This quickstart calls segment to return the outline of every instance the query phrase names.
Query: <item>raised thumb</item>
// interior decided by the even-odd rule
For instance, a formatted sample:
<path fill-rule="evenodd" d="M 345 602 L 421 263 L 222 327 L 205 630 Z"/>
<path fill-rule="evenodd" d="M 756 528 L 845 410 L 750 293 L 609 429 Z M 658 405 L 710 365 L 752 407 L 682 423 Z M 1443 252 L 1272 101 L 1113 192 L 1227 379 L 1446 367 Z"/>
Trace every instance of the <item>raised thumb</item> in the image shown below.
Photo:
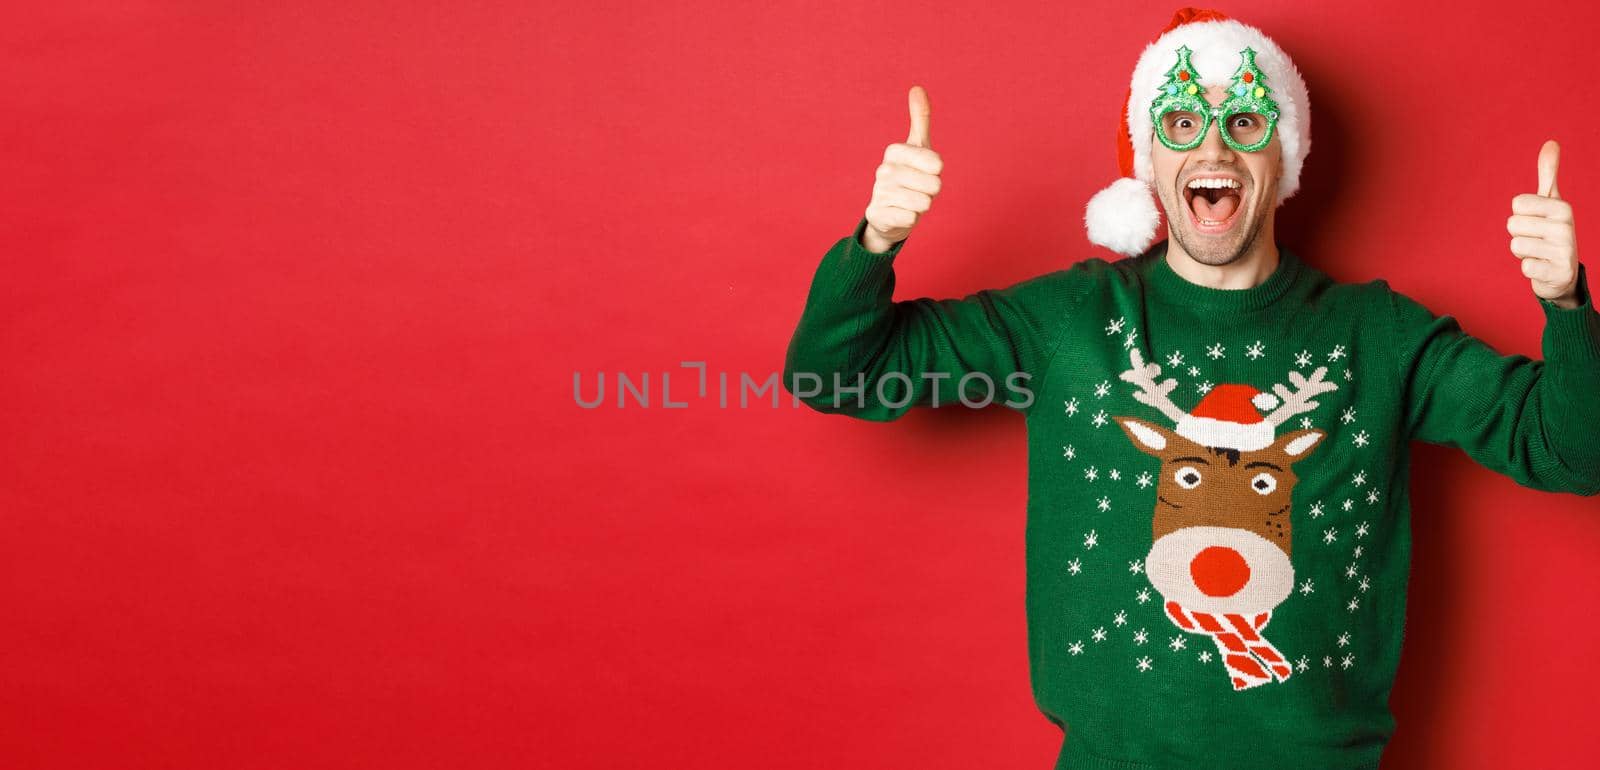
<path fill-rule="evenodd" d="M 1559 198 L 1557 186 L 1557 174 L 1560 151 L 1559 144 L 1553 140 L 1547 140 L 1542 147 L 1538 159 L 1538 194 L 1545 197 Z"/>
<path fill-rule="evenodd" d="M 908 95 L 910 118 L 911 123 L 907 144 L 920 147 L 930 147 L 929 130 L 929 125 L 931 117 L 931 108 L 926 91 L 920 86 L 913 86 Z"/>

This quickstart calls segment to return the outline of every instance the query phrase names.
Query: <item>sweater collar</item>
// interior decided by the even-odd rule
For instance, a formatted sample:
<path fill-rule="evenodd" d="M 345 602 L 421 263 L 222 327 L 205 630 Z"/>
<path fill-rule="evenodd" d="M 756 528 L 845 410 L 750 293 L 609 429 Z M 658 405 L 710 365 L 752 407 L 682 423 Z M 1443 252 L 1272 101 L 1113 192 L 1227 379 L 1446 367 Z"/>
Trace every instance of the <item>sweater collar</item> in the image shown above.
<path fill-rule="evenodd" d="M 1166 300 L 1182 306 L 1200 310 L 1223 311 L 1254 311 L 1268 307 L 1282 296 L 1300 275 L 1302 264 L 1300 259 L 1288 249 L 1279 246 L 1279 261 L 1274 271 L 1259 285 L 1242 289 L 1218 289 L 1194 283 L 1175 272 L 1167 262 L 1167 241 L 1163 240 L 1145 254 L 1152 263 L 1148 270 L 1149 280 L 1155 291 Z"/>

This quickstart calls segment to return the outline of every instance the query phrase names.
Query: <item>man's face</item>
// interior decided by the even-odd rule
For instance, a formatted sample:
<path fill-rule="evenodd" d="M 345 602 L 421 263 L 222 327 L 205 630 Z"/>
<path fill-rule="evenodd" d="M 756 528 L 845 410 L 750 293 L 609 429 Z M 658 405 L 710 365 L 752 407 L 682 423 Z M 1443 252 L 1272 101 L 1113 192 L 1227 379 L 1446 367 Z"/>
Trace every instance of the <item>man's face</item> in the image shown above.
<path fill-rule="evenodd" d="M 1238 152 L 1221 140 L 1219 121 L 1214 121 L 1201 145 L 1186 152 L 1174 152 L 1152 137 L 1152 160 L 1157 192 L 1164 207 L 1171 235 L 1189 256 L 1205 265 L 1226 265 L 1248 252 L 1265 226 L 1269 238 L 1282 166 L 1282 147 L 1276 133 L 1266 147 L 1256 152 Z M 1190 184 L 1204 178 L 1232 179 L 1238 187 L 1215 189 L 1194 189 Z M 1208 102 L 1216 106 L 1227 98 L 1223 86 L 1211 86 L 1206 93 Z"/>

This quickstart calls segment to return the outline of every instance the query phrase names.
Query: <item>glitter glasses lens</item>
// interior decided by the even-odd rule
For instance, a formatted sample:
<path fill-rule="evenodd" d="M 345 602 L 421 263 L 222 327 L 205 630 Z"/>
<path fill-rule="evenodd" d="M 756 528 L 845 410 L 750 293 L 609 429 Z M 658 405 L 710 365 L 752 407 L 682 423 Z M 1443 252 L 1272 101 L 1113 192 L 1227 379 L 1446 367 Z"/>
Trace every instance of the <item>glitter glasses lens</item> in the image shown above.
<path fill-rule="evenodd" d="M 1203 140 L 1204 133 L 1208 129 L 1210 116 L 1205 113 L 1186 110 L 1173 110 L 1162 115 L 1157 123 L 1157 127 L 1168 146 L 1176 150 L 1187 150 L 1199 146 Z"/>
<path fill-rule="evenodd" d="M 1264 148 L 1271 138 L 1273 124 L 1263 115 L 1251 112 L 1229 114 L 1222 123 L 1225 141 L 1236 150 L 1251 152 Z"/>

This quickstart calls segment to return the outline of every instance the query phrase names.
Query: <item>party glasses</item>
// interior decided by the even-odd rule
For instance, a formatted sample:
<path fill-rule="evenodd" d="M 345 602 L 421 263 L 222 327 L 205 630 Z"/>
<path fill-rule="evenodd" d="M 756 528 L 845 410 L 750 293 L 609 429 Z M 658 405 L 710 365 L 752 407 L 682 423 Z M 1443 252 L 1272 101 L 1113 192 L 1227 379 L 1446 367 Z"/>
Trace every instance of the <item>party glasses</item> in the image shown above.
<path fill-rule="evenodd" d="M 1178 62 L 1166 74 L 1166 78 L 1150 108 L 1150 115 L 1157 138 L 1169 149 L 1180 152 L 1191 150 L 1203 143 L 1212 123 L 1219 123 L 1221 137 L 1228 146 L 1240 152 L 1257 152 L 1270 143 L 1278 121 L 1279 110 L 1262 73 L 1255 63 L 1256 52 L 1247 47 L 1240 52 L 1241 61 L 1227 89 L 1228 96 L 1220 105 L 1212 106 L 1206 100 L 1196 72 L 1190 60 L 1192 52 L 1186 45 L 1177 49 Z"/>

